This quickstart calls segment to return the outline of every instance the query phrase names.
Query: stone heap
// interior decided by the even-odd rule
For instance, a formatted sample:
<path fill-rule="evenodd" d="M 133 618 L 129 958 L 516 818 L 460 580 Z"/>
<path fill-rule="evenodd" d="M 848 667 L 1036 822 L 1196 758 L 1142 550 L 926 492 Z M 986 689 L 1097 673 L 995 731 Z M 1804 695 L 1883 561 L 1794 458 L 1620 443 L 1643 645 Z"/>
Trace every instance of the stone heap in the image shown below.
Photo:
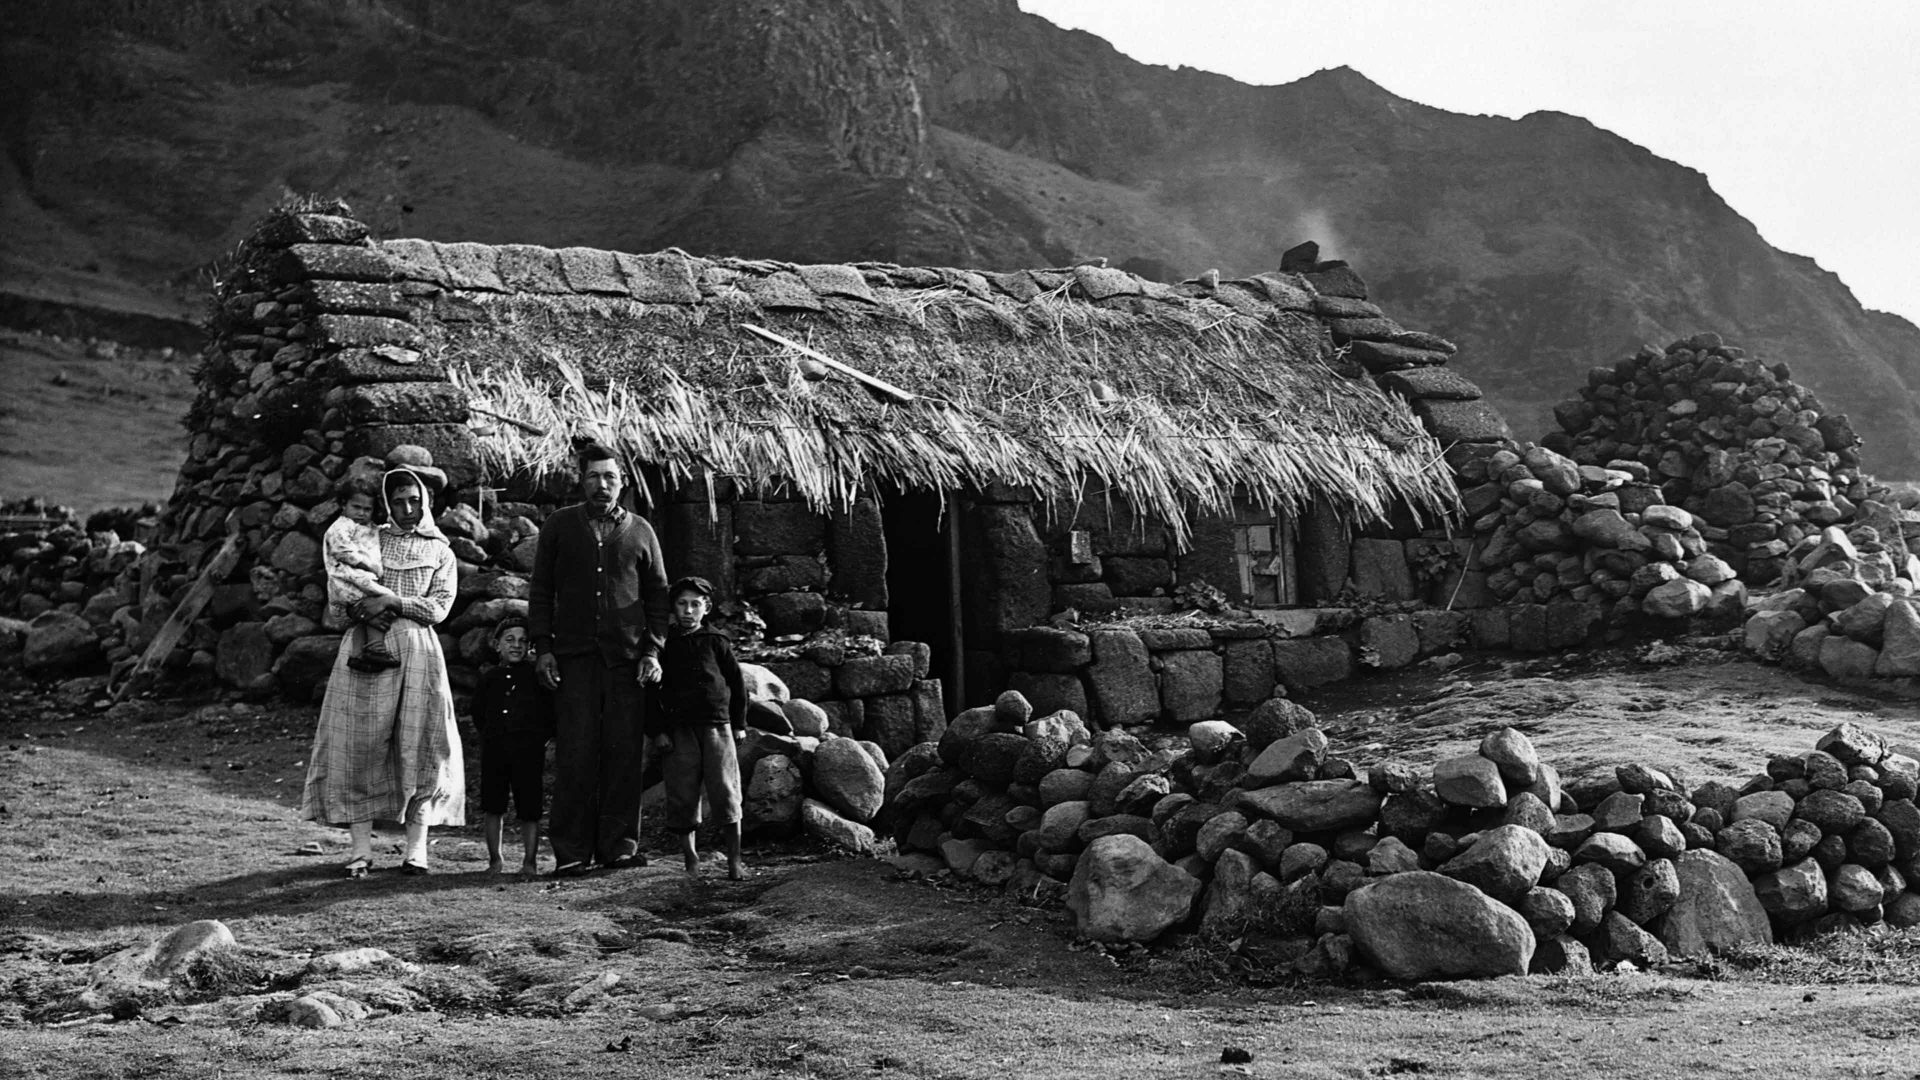
<path fill-rule="evenodd" d="M 1825 526 L 1852 520 L 1858 503 L 1869 497 L 1869 486 L 1859 469 L 1859 439 L 1843 415 L 1828 415 L 1811 392 L 1790 380 L 1786 364 L 1764 365 L 1709 332 L 1672 343 L 1663 350 L 1648 346 L 1610 366 L 1593 368 L 1578 395 L 1554 408 L 1561 430 L 1542 441 L 1583 465 L 1614 467 L 1633 462 L 1647 469 L 1667 501 L 1698 516 L 1711 552 L 1728 562 L 1748 584 L 1765 584 L 1778 577 L 1790 549 Z"/>
<path fill-rule="evenodd" d="M 1525 445 L 1470 462 L 1461 470 L 1462 502 L 1476 536 L 1474 566 L 1485 575 L 1485 587 L 1499 602 L 1545 604 L 1563 600 L 1593 605 L 1593 616 L 1639 612 L 1661 618 L 1740 613 L 1746 590 L 1726 561 L 1712 554 L 1693 514 L 1667 503 L 1645 466 L 1636 461 L 1615 461 L 1612 467 L 1582 465 L 1544 446 Z"/>
<path fill-rule="evenodd" d="M 1816 549 L 1791 567 L 1800 584 L 1752 600 L 1744 629 L 1744 647 L 1757 657 L 1798 669 L 1819 671 L 1836 678 L 1900 678 L 1920 676 L 1920 604 L 1908 579 L 1896 578 L 1878 587 L 1860 579 L 1852 570 L 1857 553 L 1847 533 L 1831 526 Z"/>
<path fill-rule="evenodd" d="M 1597 959 L 1647 965 L 1749 942 L 1883 922 L 1901 928 L 1919 923 L 1920 829 L 1914 798 L 1920 762 L 1851 724 L 1833 730 L 1812 753 L 1780 756 L 1744 787 L 1712 782 L 1688 789 L 1655 769 L 1627 764 L 1602 781 L 1567 786 L 1517 730 L 1495 731 L 1471 754 L 1443 760 L 1428 775 L 1391 762 L 1363 771 L 1333 755 L 1309 712 L 1280 698 L 1255 711 L 1242 730 L 1219 720 L 1192 725 L 1186 746 L 1151 749 L 1122 731 L 1090 735 L 1070 712 L 1033 719 L 1024 700 L 1009 692 L 996 705 L 961 713 L 938 743 L 913 747 L 887 769 L 884 815 L 903 851 L 937 853 L 904 857 L 1030 897 L 1064 897 L 1085 936 L 1102 941 L 1148 941 L 1178 926 L 1225 938 L 1261 928 L 1287 937 L 1296 969 L 1322 975 L 1362 963 L 1393 977 L 1415 978 L 1581 970 Z"/>
<path fill-rule="evenodd" d="M 128 614 L 137 582 L 128 572 L 146 551 L 138 541 L 124 541 L 114 532 L 87 534 L 71 521 L 46 532 L 0 536 L 0 554 L 7 561 L 0 568 L 0 609 L 27 622 L 23 632 L 0 634 L 0 653 L 17 656 L 31 675 L 91 666 L 102 658 L 114 663 L 133 655 L 129 642 L 138 632 Z"/>
<path fill-rule="evenodd" d="M 796 697 L 769 668 L 743 663 L 750 697 L 747 734 L 737 747 L 743 800 L 742 828 L 751 833 L 784 833 L 799 828 L 822 840 L 861 853 L 872 853 L 876 842 L 872 826 L 882 809 L 890 755 L 879 742 L 859 736 L 846 702 L 815 702 Z M 870 656 L 851 655 L 838 665 L 850 671 L 898 667 L 903 660 L 910 677 L 913 663 L 924 664 L 927 645 L 902 641 L 902 651 Z M 938 693 L 934 691 L 935 724 L 921 730 L 929 747 L 945 734 L 945 719 L 937 713 Z"/>

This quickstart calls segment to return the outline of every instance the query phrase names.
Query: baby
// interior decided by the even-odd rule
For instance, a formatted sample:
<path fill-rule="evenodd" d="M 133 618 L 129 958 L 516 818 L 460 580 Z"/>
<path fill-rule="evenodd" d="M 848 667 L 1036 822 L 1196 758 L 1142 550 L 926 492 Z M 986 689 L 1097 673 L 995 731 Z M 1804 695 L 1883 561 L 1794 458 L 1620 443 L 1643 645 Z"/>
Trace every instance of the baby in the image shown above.
<path fill-rule="evenodd" d="M 374 497 L 364 484 L 350 482 L 342 489 L 343 501 L 341 513 L 325 532 L 322 547 L 328 599 L 325 621 L 330 628 L 341 629 L 351 624 L 347 608 L 357 600 L 376 595 L 393 595 L 392 591 L 381 584 L 382 563 L 378 529 L 373 525 Z M 393 669 L 401 665 L 385 642 L 385 635 L 363 623 L 353 626 L 354 648 L 346 663 L 355 672 L 372 673 Z"/>

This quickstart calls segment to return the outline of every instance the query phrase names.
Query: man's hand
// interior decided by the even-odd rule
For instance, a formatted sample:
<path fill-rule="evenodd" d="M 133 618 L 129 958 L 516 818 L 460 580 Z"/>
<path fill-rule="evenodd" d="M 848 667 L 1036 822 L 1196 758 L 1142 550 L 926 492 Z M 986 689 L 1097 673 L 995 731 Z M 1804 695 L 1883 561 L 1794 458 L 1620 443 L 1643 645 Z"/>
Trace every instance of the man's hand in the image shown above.
<path fill-rule="evenodd" d="M 642 684 L 651 684 L 660 682 L 662 678 L 662 667 L 657 657 L 649 655 L 640 658 L 638 668 L 638 681 Z"/>
<path fill-rule="evenodd" d="M 551 653 L 542 653 L 536 658 L 535 666 L 538 677 L 543 686 L 549 690 L 557 689 L 561 681 L 561 677 L 557 658 Z"/>
<path fill-rule="evenodd" d="M 732 737 L 736 742 L 744 740 L 746 733 L 746 729 L 732 729 Z"/>
<path fill-rule="evenodd" d="M 663 734 L 659 734 L 652 737 L 652 745 L 655 750 L 661 752 L 665 752 L 671 749 L 672 743 L 670 736 Z"/>

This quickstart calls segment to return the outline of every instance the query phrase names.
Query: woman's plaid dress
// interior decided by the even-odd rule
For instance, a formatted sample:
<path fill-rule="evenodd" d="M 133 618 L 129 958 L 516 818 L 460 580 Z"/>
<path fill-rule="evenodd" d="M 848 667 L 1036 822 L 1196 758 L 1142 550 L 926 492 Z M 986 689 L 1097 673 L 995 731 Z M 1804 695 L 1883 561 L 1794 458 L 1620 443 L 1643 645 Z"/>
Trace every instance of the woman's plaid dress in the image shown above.
<path fill-rule="evenodd" d="M 456 594 L 456 559 L 447 543 L 437 537 L 397 531 L 388 525 L 381 529 L 382 582 L 401 598 L 399 616 L 385 638 L 401 666 L 379 673 L 357 673 L 345 666 L 352 649 L 352 634 L 343 638 L 326 689 L 308 769 L 301 810 L 303 818 L 339 825 L 372 820 L 403 820 L 407 806 L 415 799 L 425 800 L 417 820 L 428 825 L 464 824 L 465 780 L 463 758 L 443 651 L 434 626 L 447 618 Z"/>

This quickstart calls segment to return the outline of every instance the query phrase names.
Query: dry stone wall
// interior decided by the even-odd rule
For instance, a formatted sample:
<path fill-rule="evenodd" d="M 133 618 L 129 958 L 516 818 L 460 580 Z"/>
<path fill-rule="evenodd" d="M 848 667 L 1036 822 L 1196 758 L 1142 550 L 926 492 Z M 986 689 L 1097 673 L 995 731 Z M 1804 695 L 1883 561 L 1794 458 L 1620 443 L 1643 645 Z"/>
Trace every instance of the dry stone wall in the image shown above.
<path fill-rule="evenodd" d="M 1668 959 L 1870 924 L 1920 926 L 1920 759 L 1853 724 L 1836 727 L 1811 752 L 1779 755 L 1746 783 L 1688 785 L 1642 764 L 1622 765 L 1610 775 L 1567 784 L 1522 733 L 1506 728 L 1424 772 L 1388 760 L 1361 767 L 1335 754 L 1310 712 L 1282 698 L 1269 702 L 1238 726 L 1215 720 L 1192 724 L 1186 738 L 1146 742 L 1120 731 L 1093 733 L 1070 711 L 1038 716 L 1022 695 L 1009 692 L 995 704 L 959 714 L 938 742 L 921 744 L 892 759 L 879 824 L 891 829 L 911 870 L 958 875 L 1030 899 L 1067 904 L 1083 936 L 1102 941 L 1144 941 L 1187 929 L 1224 939 L 1263 931 L 1299 972 L 1322 975 L 1357 969 L 1408 979 L 1583 971 L 1598 963 L 1664 964 Z"/>

